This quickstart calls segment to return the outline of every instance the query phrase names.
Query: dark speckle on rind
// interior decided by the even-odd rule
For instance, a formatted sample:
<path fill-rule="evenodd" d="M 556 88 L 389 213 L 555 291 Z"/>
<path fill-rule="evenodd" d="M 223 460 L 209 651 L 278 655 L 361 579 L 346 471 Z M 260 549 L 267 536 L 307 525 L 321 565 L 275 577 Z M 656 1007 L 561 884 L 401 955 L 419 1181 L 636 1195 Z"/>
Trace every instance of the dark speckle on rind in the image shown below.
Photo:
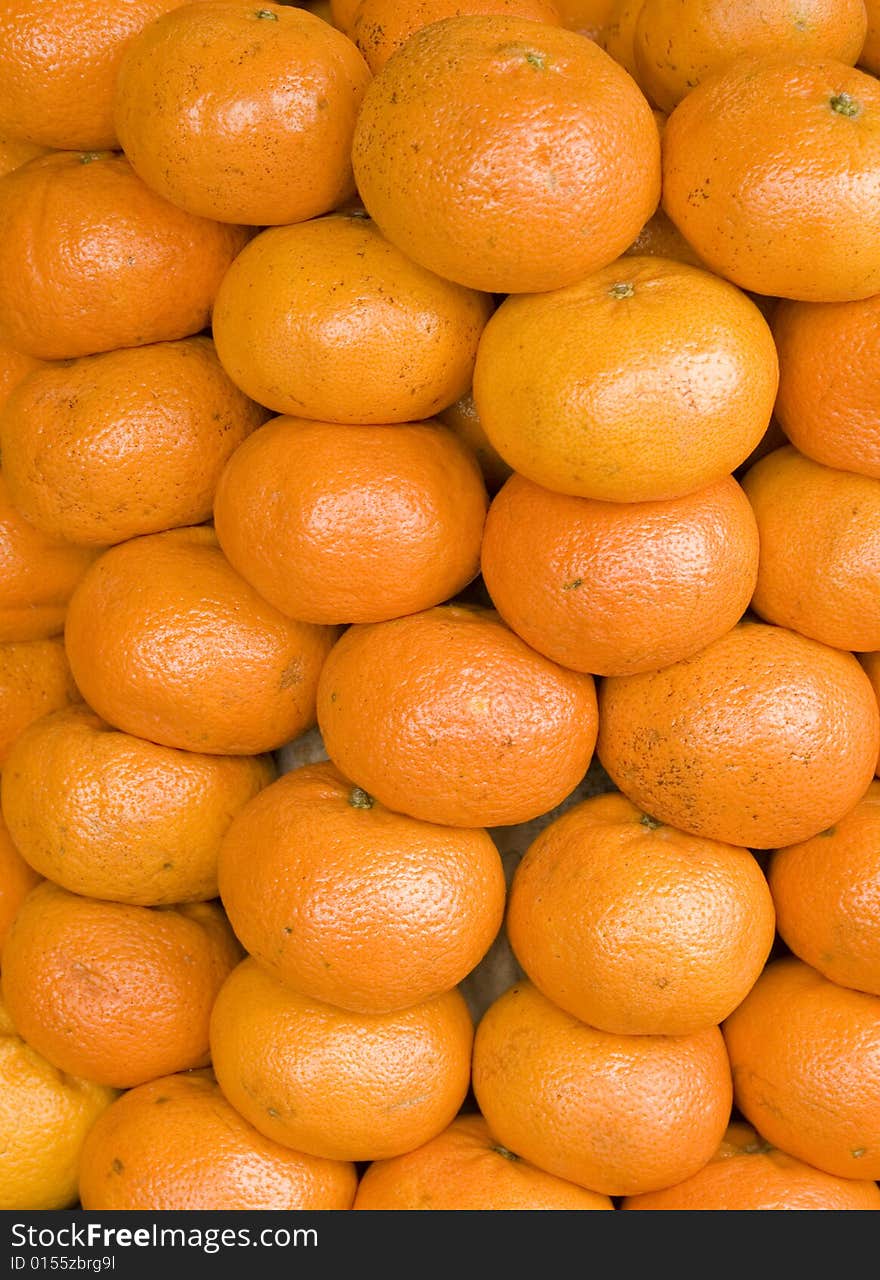
<path fill-rule="evenodd" d="M 285 690 L 294 687 L 302 682 L 303 677 L 302 664 L 299 659 L 293 659 L 284 670 L 281 675 L 280 682 L 280 689 Z"/>

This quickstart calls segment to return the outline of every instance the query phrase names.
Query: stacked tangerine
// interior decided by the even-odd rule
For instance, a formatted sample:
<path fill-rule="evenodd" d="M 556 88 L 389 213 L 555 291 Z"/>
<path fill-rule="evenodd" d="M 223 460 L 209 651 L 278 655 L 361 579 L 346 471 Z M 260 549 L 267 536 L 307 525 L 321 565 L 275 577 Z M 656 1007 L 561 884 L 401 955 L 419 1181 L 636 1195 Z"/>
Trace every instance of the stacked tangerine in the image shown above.
<path fill-rule="evenodd" d="M 136 0 L 123 8 L 28 1 L 0 11 L 0 1064 L 0 1208 L 116 1210 L 875 1209 L 880 1197 L 880 4 L 729 4 L 715 0 L 349 0 L 304 6 L 242 0 Z"/>

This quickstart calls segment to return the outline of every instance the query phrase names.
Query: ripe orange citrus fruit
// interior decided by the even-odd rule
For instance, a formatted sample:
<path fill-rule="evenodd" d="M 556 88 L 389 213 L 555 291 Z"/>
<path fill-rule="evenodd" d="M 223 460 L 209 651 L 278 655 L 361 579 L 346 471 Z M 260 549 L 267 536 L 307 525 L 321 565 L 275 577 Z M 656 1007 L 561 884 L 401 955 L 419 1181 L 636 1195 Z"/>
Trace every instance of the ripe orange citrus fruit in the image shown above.
<path fill-rule="evenodd" d="M 480 341 L 473 377 L 474 398 L 482 425 L 495 448 L 514 470 L 543 487 L 571 495 L 606 501 L 633 502 L 680 497 L 726 477 L 748 456 L 768 426 L 778 386 L 778 361 L 770 327 L 757 307 L 742 291 L 708 271 L 655 256 L 626 256 L 559 290 L 506 298 L 489 320 Z"/>
<path fill-rule="evenodd" d="M 739 0 L 732 5 L 723 0 L 642 0 L 633 34 L 633 49 L 640 82 L 649 99 L 667 114 L 710 73 L 724 68 L 743 54 L 834 59 L 853 65 L 860 55 L 868 26 L 864 0 L 805 0 L 795 9 L 783 0 Z"/>
<path fill-rule="evenodd" d="M 74 893 L 146 907 L 207 900 L 218 897 L 217 866 L 221 839 L 240 808 L 276 777 L 272 756 L 214 756 L 160 745 L 113 728 L 83 704 L 41 716 L 16 737 L 2 774 L 2 810 L 20 851 L 34 870 Z"/>
<path fill-rule="evenodd" d="M 880 704 L 880 651 L 874 651 L 869 653 L 859 653 L 857 657 L 868 678 L 875 696 Z M 876 776 L 880 777 L 880 754 L 875 769 Z"/>
<path fill-rule="evenodd" d="M 0 1002 L 0 1135 L 4 1155 L 0 1165 L 0 1210 L 25 1212 L 76 1208 L 78 1196 L 78 1173 L 84 1142 L 94 1123 L 116 1098 L 117 1090 L 59 1070 L 19 1035 L 5 1006 Z"/>
<path fill-rule="evenodd" d="M 748 608 L 757 581 L 759 548 L 757 523 L 747 497 L 731 475 L 680 498 L 628 503 L 578 497 L 554 492 L 515 473 L 491 501 L 481 547 L 482 577 L 493 603 L 508 625 L 537 650 L 564 666 L 600 676 L 628 674 L 659 667 L 693 654 L 731 628 Z"/>
<path fill-rule="evenodd" d="M 226 1100 L 209 1070 L 202 1069 L 163 1077 L 126 1090 L 90 1129 L 80 1157 L 78 1185 L 80 1204 L 87 1212 L 154 1211 L 281 1211 L 350 1210 L 358 1181 L 354 1163 L 328 1160 L 299 1153 L 263 1137 Z"/>
<path fill-rule="evenodd" d="M 68 602 L 74 588 L 100 549 L 75 544 L 36 528 L 11 499 L 5 473 L 0 470 L 0 643 L 46 639 L 60 635 L 63 631 Z"/>
<path fill-rule="evenodd" d="M 880 404 L 880 294 L 865 299 L 836 303 L 812 303 L 779 299 L 771 321 L 780 364 L 779 388 L 774 413 L 789 443 L 816 462 L 880 479 L 880 449 L 876 429 Z"/>
<path fill-rule="evenodd" d="M 0 132 L 0 177 L 10 172 L 38 156 L 46 153 L 49 149 L 16 137 L 12 137 Z"/>
<path fill-rule="evenodd" d="M 105 550 L 81 579 L 68 604 L 64 646 L 83 698 L 112 727 L 163 745 L 190 751 L 224 755 L 253 755 L 276 749 L 315 723 L 317 679 L 322 665 L 338 634 L 336 629 L 287 618 L 262 598 L 227 562 L 210 527 L 202 524 L 133 538 Z"/>
<path fill-rule="evenodd" d="M 769 296 L 817 302 L 863 299 L 880 292 L 880 203 L 876 196 L 880 161 L 880 86 L 874 76 L 837 59 L 773 55 L 744 56 L 706 78 L 671 112 L 663 136 L 663 208 L 703 260 L 714 270 L 745 289 Z"/>
<path fill-rule="evenodd" d="M 444 277 L 477 289 L 498 293 L 546 291 L 568 285 L 617 258 L 657 206 L 660 193 L 659 137 L 649 104 L 628 75 L 590 39 L 565 28 L 516 16 L 478 14 L 446 18 L 416 31 L 368 85 L 355 128 L 352 155 L 355 178 L 363 204 L 387 238 L 415 261 Z"/>
<path fill-rule="evenodd" d="M 383 0 L 360 0 L 355 11 L 350 34 L 374 74 L 378 73 L 391 55 L 421 28 L 445 18 L 479 14 L 510 15 L 561 26 L 558 6 L 551 0 L 463 0 Z"/>
<path fill-rule="evenodd" d="M 97 0 L 70 0 L 62 5 L 31 0 L 17 0 L 0 8 L 0 132 L 51 148 L 65 150 L 116 148 L 118 143 L 113 121 L 113 105 L 118 69 L 123 53 L 136 34 L 157 16 L 181 4 L 184 0 L 127 0 L 123 5 L 107 5 Z"/>
<path fill-rule="evenodd" d="M 702 836 L 754 849 L 770 848 L 808 839 L 839 820 L 862 797 L 872 779 L 880 745 L 880 713 L 871 683 L 855 656 L 785 628 L 748 618 L 693 656 L 656 671 L 605 679 L 600 686 L 597 755 L 617 787 L 645 812 L 662 822 Z"/>
<path fill-rule="evenodd" d="M 880 782 L 872 781 L 861 799 L 833 826 L 806 841 L 772 850 L 767 866 L 768 883 L 773 897 L 779 934 L 790 950 L 833 982 L 880 996 Z"/>
<path fill-rule="evenodd" d="M 473 452 L 480 466 L 489 495 L 494 495 L 513 471 L 490 442 L 480 421 L 471 389 L 464 395 L 447 408 L 437 413 L 436 418 L 456 433 Z"/>
<path fill-rule="evenodd" d="M 349 627 L 330 652 L 320 674 L 316 714 L 327 753 L 343 774 L 389 808 L 429 822 L 461 826 L 504 826 L 536 817 L 564 799 L 582 779 L 593 755 L 597 729 L 595 681 L 591 675 L 565 669 L 532 649 L 489 608 L 446 604 L 407 617 Z"/>
<path fill-rule="evenodd" d="M 17 350 L 14 346 L 0 338 L 0 410 L 1 412 L 13 389 L 33 370 L 43 367 L 46 362 Z"/>
<path fill-rule="evenodd" d="M 250 956 L 234 969 L 218 994 L 211 1017 L 211 1047 L 213 1064 L 220 1087 L 230 1104 L 265 1136 L 297 1151 L 334 1160 L 370 1161 L 397 1155 L 421 1145 L 445 1129 L 461 1108 L 469 1087 L 473 1024 L 463 996 L 456 989 L 392 1014 L 353 1013 L 302 995 L 269 974 Z"/>
<path fill-rule="evenodd" d="M 736 1120 L 728 1128 L 717 1152 L 705 1166 L 690 1178 L 674 1186 L 623 1199 L 619 1206 L 622 1210 L 689 1211 L 867 1210 L 880 1211 L 880 1187 L 876 1182 L 830 1174 L 812 1166 L 765 1141 L 749 1124 Z"/>
<path fill-rule="evenodd" d="M 61 1071 L 116 1088 L 129 1088 L 168 1073 L 203 1066 L 208 1062 L 210 1012 L 221 985 L 241 956 L 241 950 L 218 903 L 206 902 L 155 908 L 108 902 L 73 894 L 45 880 L 24 899 L 7 934 L 2 961 L 2 993 L 19 1035 Z"/>
<path fill-rule="evenodd" d="M 282 414 L 356 425 L 419 421 L 455 402 L 470 386 L 479 338 L 494 305 L 490 295 L 464 287 L 420 266 L 383 236 L 375 223 L 357 213 L 339 213 L 262 231 L 241 251 L 221 280 L 212 314 L 212 331 L 220 359 L 232 379 L 254 400 Z"/>
<path fill-rule="evenodd" d="M 563 25 L 597 40 L 605 25 L 610 21 L 616 0 L 557 0 L 556 6 Z"/>
<path fill-rule="evenodd" d="M 214 500 L 214 525 L 221 547 L 231 564 L 264 598 L 288 616 L 313 623 L 337 624 L 375 622 L 439 605 L 462 590 L 479 572 L 481 542 L 488 500 L 480 468 L 471 450 L 451 431 L 435 421 L 367 426 L 316 422 L 282 416 L 267 424 L 234 451 L 220 477 Z"/>
<path fill-rule="evenodd" d="M 120 146 L 136 171 L 156 193 L 193 214 L 230 223 L 264 226 L 304 221 L 338 206 L 355 195 L 350 155 L 354 124 L 371 72 L 352 40 L 305 8 L 262 0 L 258 6 L 242 0 L 200 0 L 200 4 L 180 4 L 144 26 L 127 46 L 117 76 L 112 115 Z"/>
<path fill-rule="evenodd" d="M 877 1063 L 880 1059 L 880 997 L 838 985 L 795 956 L 782 955 L 769 962 L 745 999 L 723 1024 L 722 1030 L 733 1074 L 735 1103 L 740 1114 L 769 1142 L 815 1168 L 846 1179 L 880 1180 L 880 1113 Z"/>
<path fill-rule="evenodd" d="M 611 1198 L 556 1177 L 510 1151 L 494 1138 L 484 1118 L 477 1113 L 461 1112 L 445 1130 L 415 1150 L 390 1159 L 372 1162 L 361 1175 L 352 1209 L 359 1211 L 530 1211 L 537 1210 L 606 1211 L 615 1209 Z"/>
<path fill-rule="evenodd" d="M 506 896 L 505 876 L 497 848 L 485 830 L 435 825 L 389 810 L 343 777 L 331 763 L 319 763 L 290 770 L 237 812 L 223 838 L 219 858 L 219 892 L 230 922 L 247 952 L 281 980 L 306 995 L 349 1010 L 368 1013 L 393 1012 L 441 994 L 461 982 L 486 955 L 501 926 Z"/>
<path fill-rule="evenodd" d="M 868 24 L 865 39 L 857 61 L 859 66 L 876 75 L 880 70 L 880 8 L 876 0 L 866 0 L 865 6 L 867 12 Z"/>
<path fill-rule="evenodd" d="M 210 519 L 216 486 L 223 467 L 238 445 L 269 417 L 268 411 L 253 402 L 232 382 L 220 364 L 210 339 L 204 335 L 111 351 L 70 362 L 57 362 L 33 373 L 9 395 L 0 426 L 4 474 L 11 499 L 20 512 L 44 534 L 78 544 L 98 547 Z"/>
<path fill-rule="evenodd" d="M 2 950 L 9 927 L 25 897 L 38 884 L 42 878 L 22 856 L 10 835 L 4 814 L 0 810 L 0 964 L 2 964 Z"/>
<path fill-rule="evenodd" d="M 48 638 L 0 643 L 0 771 L 4 765 L 10 749 L 22 731 L 35 720 L 50 712 L 82 701 L 82 696 L 71 671 L 65 644 L 61 636 L 56 635 Z"/>
<path fill-rule="evenodd" d="M 548 1172 L 605 1195 L 618 1196 L 658 1189 L 685 1180 L 710 1160 L 730 1118 L 732 1089 L 729 1063 L 720 1030 L 715 1026 L 684 1036 L 620 1035 L 596 1029 L 560 1009 L 526 981 L 516 983 L 493 1002 L 478 1024 L 474 1043 L 472 1082 L 476 1101 L 493 1134 L 506 1148 Z"/>
<path fill-rule="evenodd" d="M 880 648 L 880 479 L 822 464 L 801 453 L 792 445 L 783 445 L 758 460 L 744 473 L 741 483 L 755 514 L 760 544 L 757 578 L 750 608 L 765 621 L 788 628 L 842 650 L 870 652 Z"/>
<path fill-rule="evenodd" d="M 520 966 L 540 991 L 562 1009 L 594 1027 L 619 1034 L 686 1035 L 720 1023 L 748 993 L 766 963 L 775 940 L 775 909 L 763 871 L 749 850 L 693 836 L 656 822 L 620 794 L 608 793 L 583 800 L 546 825 L 526 851 L 513 876 L 506 915 L 506 932 Z"/>
<path fill-rule="evenodd" d="M 0 184 L 0 340 L 40 359 L 64 359 L 198 334 L 209 324 L 215 296 L 223 275 L 253 232 L 245 228 L 194 216 L 174 206 L 145 184 L 119 152 L 57 152 L 40 157 L 8 174 Z"/>

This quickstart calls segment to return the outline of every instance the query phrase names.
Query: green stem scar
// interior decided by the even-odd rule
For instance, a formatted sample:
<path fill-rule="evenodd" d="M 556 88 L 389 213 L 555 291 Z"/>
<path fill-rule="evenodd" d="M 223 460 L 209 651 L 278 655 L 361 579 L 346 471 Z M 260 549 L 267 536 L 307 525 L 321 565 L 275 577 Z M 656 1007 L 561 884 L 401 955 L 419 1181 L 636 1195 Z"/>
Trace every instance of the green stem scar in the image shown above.
<path fill-rule="evenodd" d="M 373 797 L 363 789 L 357 786 L 353 786 L 349 796 L 349 804 L 353 807 L 359 809 L 369 809 L 373 807 L 374 803 Z"/>
<path fill-rule="evenodd" d="M 664 824 L 652 816 L 644 813 L 640 819 L 640 824 L 643 825 L 652 830 L 659 828 Z"/>
<path fill-rule="evenodd" d="M 831 108 L 837 113 L 846 117 L 854 117 L 859 113 L 860 109 L 858 102 L 845 92 L 841 92 L 833 97 L 830 101 Z"/>
<path fill-rule="evenodd" d="M 261 20 L 267 20 L 276 22 L 279 20 L 278 15 L 271 11 L 266 9 L 260 9 L 255 12 L 256 17 Z"/>
<path fill-rule="evenodd" d="M 520 1157 L 502 1145 L 500 1144 L 494 1144 L 491 1149 L 504 1158 L 512 1162 L 518 1162 Z"/>
<path fill-rule="evenodd" d="M 631 282 L 618 282 L 611 286 L 608 292 L 610 296 L 616 299 L 621 299 L 634 296 L 635 289 Z"/>

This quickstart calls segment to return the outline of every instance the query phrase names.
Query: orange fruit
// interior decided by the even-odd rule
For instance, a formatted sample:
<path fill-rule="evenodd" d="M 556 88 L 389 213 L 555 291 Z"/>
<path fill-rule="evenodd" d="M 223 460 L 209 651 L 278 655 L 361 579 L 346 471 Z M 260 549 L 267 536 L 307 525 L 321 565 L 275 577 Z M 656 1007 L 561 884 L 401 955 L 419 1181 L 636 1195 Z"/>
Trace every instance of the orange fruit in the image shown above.
<path fill-rule="evenodd" d="M 706 266 L 662 208 L 658 207 L 641 229 L 633 241 L 624 251 L 623 256 L 652 256 L 676 261 L 706 270 Z"/>
<path fill-rule="evenodd" d="M 356 1167 L 352 1162 L 332 1161 L 295 1152 L 262 1136 L 226 1100 L 209 1070 L 169 1075 L 132 1088 L 116 1099 L 92 1127 L 82 1150 L 79 1168 L 79 1199 L 85 1211 L 287 1211 L 350 1210 L 357 1185 Z"/>
<path fill-rule="evenodd" d="M 0 1211 L 68 1210 L 77 1206 L 79 1162 L 86 1137 L 98 1118 L 116 1098 L 116 1090 L 59 1071 L 18 1034 L 4 1005 L 0 1002 L 0 1136 L 4 1156 L 0 1166 Z"/>
<path fill-rule="evenodd" d="M 756 849 L 770 848 L 806 840 L 838 821 L 863 795 L 871 781 L 880 746 L 880 713 L 869 679 L 855 656 L 785 628 L 747 618 L 695 655 L 657 671 L 604 679 L 600 685 L 597 755 L 615 784 L 633 803 L 659 821 L 699 836 Z"/>
<path fill-rule="evenodd" d="M 599 1030 L 559 1009 L 527 981 L 519 982 L 498 997 L 484 1014 L 475 1031 L 472 1083 L 476 1101 L 495 1138 L 514 1153 L 549 1173 L 608 1196 L 630 1195 L 667 1186 L 692 1175 L 712 1157 L 731 1115 L 731 1077 L 721 1032 L 716 1025 L 685 1036 L 620 1035 Z"/>
<path fill-rule="evenodd" d="M 353 139 L 352 161 L 360 198 L 384 234 L 413 260 L 453 281 L 496 293 L 547 291 L 568 285 L 611 262 L 627 247 L 658 204 L 660 192 L 659 134 L 649 105 L 630 77 L 592 40 L 566 28 L 517 16 L 483 15 L 449 17 L 418 30 L 372 80 L 364 96 Z"/>
<path fill-rule="evenodd" d="M 46 362 L 42 361 L 18 351 L 7 343 L 0 340 L 0 415 L 11 393 L 29 373 L 44 366 Z"/>
<path fill-rule="evenodd" d="M 325 213 L 355 195 L 350 153 L 355 121 L 371 72 L 349 37 L 304 8 L 268 2 L 255 6 L 243 0 L 203 0 L 174 8 L 147 25 L 130 43 L 120 65 L 114 102 L 114 121 L 121 146 L 136 172 L 154 191 L 190 213 L 225 222 L 258 226 L 295 223 Z"/>
<path fill-rule="evenodd" d="M 0 177 L 28 162 L 28 161 L 46 153 L 49 149 L 16 137 L 10 137 L 0 132 Z"/>
<path fill-rule="evenodd" d="M 535 295 L 507 297 L 493 314 L 481 336 L 473 377 L 474 397 L 483 427 L 495 447 L 516 472 L 548 489 L 604 501 L 633 502 L 680 497 L 728 476 L 760 440 L 772 413 L 778 382 L 778 364 L 771 329 L 755 304 L 733 285 L 708 271 L 658 257 L 625 256 L 568 287 Z"/>
<path fill-rule="evenodd" d="M 860 653 L 856 655 L 868 678 L 875 696 L 880 704 L 880 651 L 874 651 L 869 653 Z M 880 755 L 878 755 L 878 761 L 875 767 L 875 774 L 880 778 Z"/>
<path fill-rule="evenodd" d="M 333 25 L 347 34 L 351 35 L 351 29 L 356 12 L 362 0 L 329 0 L 330 15 Z"/>
<path fill-rule="evenodd" d="M 772 327 L 779 357 L 780 375 L 775 414 L 787 438 L 801 453 L 819 463 L 880 479 L 880 448 L 876 430 L 880 407 L 880 294 L 864 299 L 838 303 L 814 303 L 780 300 L 773 314 Z"/>
<path fill-rule="evenodd" d="M 75 357 L 194 335 L 210 322 L 215 293 L 227 268 L 253 232 L 245 228 L 199 218 L 173 206 L 140 180 L 125 157 L 115 152 L 54 152 L 28 163 L 0 180 L 0 341 L 43 360 Z"/>
<path fill-rule="evenodd" d="M 320 17 L 324 21 L 332 24 L 332 15 L 329 0 L 307 0 L 297 6 L 306 9 Z M 281 3 L 287 3 L 289 0 L 281 0 Z"/>
<path fill-rule="evenodd" d="M 880 1105 L 877 1064 L 880 1060 L 880 997 L 837 985 L 795 956 L 785 955 L 770 961 L 745 999 L 721 1026 L 733 1074 L 735 1104 L 740 1114 L 769 1142 L 819 1170 L 844 1178 L 877 1181 L 880 1176 Z"/>
<path fill-rule="evenodd" d="M 468 1090 L 473 1024 L 464 999 L 456 988 L 402 1011 L 383 1014 L 352 1013 L 310 998 L 281 983 L 247 956 L 230 975 L 217 996 L 211 1019 L 211 1044 L 214 1070 L 223 1093 L 239 1113 L 267 1137 L 297 1151 L 336 1160 L 370 1161 L 397 1155 L 421 1145 L 445 1129 L 459 1111 Z"/>
<path fill-rule="evenodd" d="M 22 856 L 11 837 L 2 812 L 0 812 L 0 959 L 9 928 L 23 900 L 42 878 Z"/>
<path fill-rule="evenodd" d="M 566 667 L 599 675 L 622 675 L 654 669 L 693 654 L 734 626 L 748 606 L 756 583 L 759 555 L 757 524 L 747 498 L 731 475 L 681 497 L 634 503 L 608 502 L 558 493 L 514 473 L 491 502 L 482 541 L 481 572 L 492 601 L 508 625 L 538 651 Z"/>
<path fill-rule="evenodd" d="M 275 977 L 311 998 L 362 1014 L 394 1012 L 432 998 L 458 985 L 483 959 L 501 927 L 506 897 L 505 877 L 498 850 L 486 830 L 435 825 L 389 810 L 343 777 L 331 763 L 315 763 L 290 770 L 239 810 L 222 839 L 219 858 L 219 892 L 232 927 L 247 952 Z"/>
<path fill-rule="evenodd" d="M 512 1153 L 494 1138 L 482 1115 L 463 1112 L 442 1132 L 415 1150 L 384 1160 L 371 1162 L 361 1176 L 352 1208 L 359 1211 L 527 1211 L 536 1210 L 605 1211 L 615 1209 L 611 1198 L 559 1178 Z"/>
<path fill-rule="evenodd" d="M 290 619 L 268 604 L 229 564 L 209 526 L 194 526 L 134 538 L 104 551 L 88 569 L 70 599 L 65 627 L 65 649 L 85 701 L 113 727 L 166 746 L 219 755 L 254 755 L 275 749 L 315 723 L 317 679 L 321 666 L 338 633 L 336 629 Z"/>
<path fill-rule="evenodd" d="M 610 22 L 615 6 L 615 0 L 556 0 L 556 5 L 562 25 L 597 40 L 605 27 Z"/>
<path fill-rule="evenodd" d="M 435 421 L 370 426 L 324 423 L 280 416 L 235 450 L 221 476 L 214 501 L 214 524 L 221 547 L 232 565 L 275 607 L 292 617 L 315 623 L 375 622 L 432 607 L 459 593 L 479 572 L 481 537 L 489 500 L 478 464 L 471 450 L 452 432 Z"/>
<path fill-rule="evenodd" d="M 880 292 L 880 204 L 876 198 L 877 173 L 880 168 L 880 85 L 873 76 L 834 58 L 743 55 L 726 68 L 709 75 L 672 110 L 663 134 L 663 208 L 698 254 L 713 269 L 744 289 L 776 297 L 822 302 L 861 299 Z"/>
<path fill-rule="evenodd" d="M 465 998 L 475 1023 L 479 1022 L 486 1010 L 499 995 L 515 982 L 525 976 L 511 948 L 506 929 L 502 927 L 485 957 L 458 986 Z M 547 819 L 544 815 L 525 824 L 515 824 L 508 827 L 493 828 L 490 833 L 500 852 L 508 888 L 515 870 L 522 856 L 522 848 Z M 578 787 L 573 794 L 578 795 L 582 787 Z"/>
<path fill-rule="evenodd" d="M 767 429 L 761 439 L 749 455 L 734 472 L 734 478 L 741 482 L 743 477 L 754 463 L 771 451 L 788 443 L 788 440 L 774 415 L 770 420 Z"/>
<path fill-rule="evenodd" d="M 864 0 L 867 14 L 867 29 L 865 39 L 857 61 L 860 67 L 875 75 L 880 74 L 880 3 L 876 0 Z"/>
<path fill-rule="evenodd" d="M 83 700 L 72 673 L 63 638 L 57 635 L 47 638 L 0 643 L 0 771 L 4 765 L 10 749 L 20 734 L 29 724 L 47 713 Z"/>
<path fill-rule="evenodd" d="M 184 0 L 126 0 L 125 4 L 109 6 L 97 0 L 69 0 L 63 5 L 35 0 L 17 0 L 0 7 L 0 132 L 51 148 L 70 150 L 116 148 L 117 142 L 112 113 L 117 72 L 123 52 L 139 31 L 158 15 L 181 4 Z"/>
<path fill-rule="evenodd" d="M 597 730 L 596 694 L 593 676 L 567 670 L 533 650 L 493 612 L 483 607 L 448 604 L 398 619 L 350 627 L 337 642 L 322 668 L 317 693 L 317 720 L 328 755 L 342 773 L 389 808 L 426 821 L 456 826 L 504 826 L 534 818 L 560 802 L 580 782 L 592 758 Z"/>
<path fill-rule="evenodd" d="M 20 1036 L 61 1071 L 117 1088 L 129 1088 L 169 1073 L 207 1064 L 210 1010 L 221 985 L 242 954 L 220 906 L 207 902 L 153 908 L 99 900 L 74 894 L 47 880 L 33 888 L 19 909 L 8 932 L 3 953 L 2 994 Z"/>
<path fill-rule="evenodd" d="M 253 399 L 282 414 L 360 425 L 419 421 L 457 401 L 470 385 L 478 340 L 494 304 L 488 296 L 446 280 L 414 263 L 389 242 L 372 222 L 356 213 L 340 213 L 285 227 L 273 227 L 259 233 L 238 256 L 222 280 L 213 313 L 213 333 L 219 357 L 233 380 Z"/>
<path fill-rule="evenodd" d="M 551 0 L 465 0 L 464 4 L 456 0 L 362 0 L 356 9 L 350 34 L 374 74 L 378 73 L 391 55 L 421 28 L 445 18 L 481 14 L 513 16 L 561 26 L 558 6 Z"/>
<path fill-rule="evenodd" d="M 729 1126 L 717 1151 L 708 1164 L 690 1178 L 677 1185 L 623 1199 L 619 1207 L 625 1210 L 681 1211 L 688 1210 L 720 1211 L 785 1210 L 819 1211 L 840 1210 L 880 1210 L 880 1187 L 876 1182 L 833 1175 L 819 1170 L 765 1141 L 752 1126 L 736 1120 Z"/>
<path fill-rule="evenodd" d="M 634 30 L 634 55 L 640 83 L 649 98 L 667 114 L 710 73 L 724 69 L 742 55 L 832 59 L 854 65 L 861 51 L 868 26 L 864 0 L 807 0 L 794 7 L 785 0 L 737 0 L 736 5 L 723 0 L 642 0 Z"/>
<path fill-rule="evenodd" d="M 97 553 L 95 549 L 77 545 L 43 532 L 24 518 L 19 507 L 12 503 L 5 468 L 0 473 L 0 643 L 44 639 L 62 633 L 69 596 Z"/>
<path fill-rule="evenodd" d="M 5 819 L 21 854 L 37 872 L 76 894 L 144 906 L 169 905 L 217 897 L 217 864 L 221 840 L 239 809 L 277 776 L 271 755 L 228 757 L 176 750 L 115 730 L 86 706 L 79 705 L 42 716 L 17 737 L 4 766 L 0 791 Z"/>
<path fill-rule="evenodd" d="M 239 444 L 269 417 L 267 411 L 250 400 L 227 376 L 208 337 L 194 336 L 177 341 L 144 345 L 50 365 L 29 375 L 12 393 L 0 420 L 0 441 L 5 478 L 13 504 L 44 534 L 82 545 L 103 546 L 182 525 L 194 525 L 211 517 L 216 485 L 224 465 Z"/>
<path fill-rule="evenodd" d="M 610 11 L 598 35 L 598 42 L 601 48 L 629 73 L 644 92 L 644 86 L 641 85 L 635 55 L 635 31 L 643 0 L 613 0 Z"/>
<path fill-rule="evenodd" d="M 470 449 L 478 461 L 488 493 L 493 496 L 513 471 L 490 442 L 481 424 L 471 389 L 458 400 L 437 414 L 437 420 L 454 432 Z"/>
<path fill-rule="evenodd" d="M 775 905 L 778 932 L 791 951 L 834 983 L 880 996 L 880 781 L 871 782 L 864 796 L 835 825 L 807 840 L 771 851 L 766 874 Z"/>
<path fill-rule="evenodd" d="M 841 649 L 867 652 L 880 649 L 880 580 L 876 577 L 880 558 L 880 479 L 826 466 L 805 456 L 791 445 L 784 445 L 758 460 L 742 477 L 742 485 L 754 511 L 759 532 L 760 550 L 757 579 L 751 607 L 761 618 Z"/>
<path fill-rule="evenodd" d="M 768 959 L 775 940 L 775 906 L 763 872 L 750 850 L 690 835 L 649 818 L 621 794 L 608 793 L 583 800 L 549 823 L 529 846 L 513 875 L 506 918 L 507 935 L 520 966 L 534 985 L 558 1007 L 594 1027 L 617 1034 L 688 1035 L 720 1023 L 747 994 Z"/>

